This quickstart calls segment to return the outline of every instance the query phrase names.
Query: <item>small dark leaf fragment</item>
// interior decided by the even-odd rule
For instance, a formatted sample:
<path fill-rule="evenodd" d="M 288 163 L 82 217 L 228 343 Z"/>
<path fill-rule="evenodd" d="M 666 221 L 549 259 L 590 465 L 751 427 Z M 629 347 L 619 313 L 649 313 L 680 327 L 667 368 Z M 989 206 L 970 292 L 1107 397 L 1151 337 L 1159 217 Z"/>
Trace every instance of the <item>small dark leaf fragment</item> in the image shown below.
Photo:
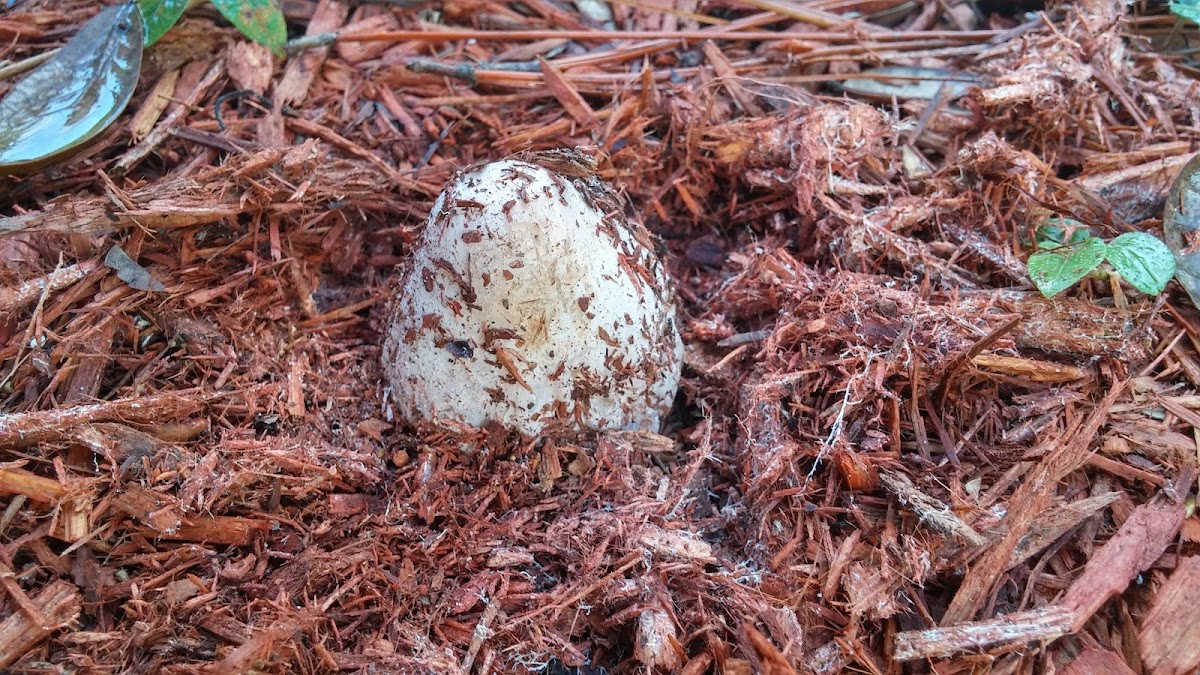
<path fill-rule="evenodd" d="M 105 265 L 114 271 L 118 278 L 136 290 L 161 292 L 165 290 L 165 286 L 151 275 L 146 269 L 141 266 L 119 247 L 114 245 L 109 251 L 105 258 Z"/>

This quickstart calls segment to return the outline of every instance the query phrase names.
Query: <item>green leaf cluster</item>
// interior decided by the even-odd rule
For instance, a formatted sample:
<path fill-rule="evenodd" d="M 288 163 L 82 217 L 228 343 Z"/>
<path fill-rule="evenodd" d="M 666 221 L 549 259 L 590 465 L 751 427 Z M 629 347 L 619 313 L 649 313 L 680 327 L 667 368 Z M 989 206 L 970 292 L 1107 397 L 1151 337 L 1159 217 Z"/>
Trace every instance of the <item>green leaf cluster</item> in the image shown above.
<path fill-rule="evenodd" d="M 281 11 L 272 0 L 210 0 L 216 9 L 248 38 L 268 47 L 276 54 L 280 54 L 287 40 L 286 21 Z M 152 45 L 180 20 L 185 10 L 193 3 L 189 0 L 138 0 L 145 25 L 145 46 Z"/>
<path fill-rule="evenodd" d="M 1029 257 L 1027 264 L 1029 275 L 1044 297 L 1052 297 L 1070 287 L 1106 262 L 1136 289 L 1149 295 L 1160 294 L 1175 273 L 1176 265 L 1174 256 L 1164 243 L 1154 236 L 1141 232 L 1125 233 L 1108 242 L 1092 235 L 1077 222 L 1066 219 L 1052 219 L 1040 226 L 1035 234 L 1035 241 L 1040 250 Z"/>

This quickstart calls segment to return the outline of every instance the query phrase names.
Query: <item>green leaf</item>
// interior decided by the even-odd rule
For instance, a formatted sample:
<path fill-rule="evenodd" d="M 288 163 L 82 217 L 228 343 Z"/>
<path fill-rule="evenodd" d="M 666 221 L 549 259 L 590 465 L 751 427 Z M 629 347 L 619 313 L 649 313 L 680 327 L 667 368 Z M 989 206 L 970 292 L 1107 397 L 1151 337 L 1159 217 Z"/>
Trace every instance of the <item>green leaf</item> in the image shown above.
<path fill-rule="evenodd" d="M 1151 235 L 1141 232 L 1131 232 L 1120 235 L 1107 244 L 1107 259 L 1126 281 L 1140 291 L 1149 295 L 1157 295 L 1162 291 L 1176 271 L 1176 261 L 1171 251 L 1162 241 Z"/>
<path fill-rule="evenodd" d="M 287 40 L 286 21 L 280 9 L 270 0 L 212 0 L 213 5 L 235 26 L 247 37 L 270 48 L 276 55 L 280 55 Z"/>
<path fill-rule="evenodd" d="M 179 21 L 188 5 L 188 0 L 138 0 L 145 28 L 145 37 L 144 46 L 149 47 L 155 43 L 171 28 Z"/>
<path fill-rule="evenodd" d="M 1035 243 L 1038 249 L 1045 250 L 1081 243 L 1092 236 L 1086 225 L 1074 219 L 1055 216 L 1045 219 L 1035 232 Z"/>
<path fill-rule="evenodd" d="M 1200 3 L 1196 0 L 1172 0 L 1170 4 L 1170 11 L 1176 15 L 1196 23 L 1200 24 Z"/>
<path fill-rule="evenodd" d="M 123 111 L 133 94 L 140 72 L 144 33 L 141 16 L 136 5 L 122 4 L 104 9 L 87 22 L 56 54 L 17 83 L 0 103 L 0 176 L 27 173 L 67 158 L 107 129 Z"/>
<path fill-rule="evenodd" d="M 1092 237 L 1077 245 L 1032 254 L 1027 262 L 1029 275 L 1044 297 L 1052 297 L 1074 284 L 1094 269 L 1105 259 L 1106 245 L 1100 238 Z"/>

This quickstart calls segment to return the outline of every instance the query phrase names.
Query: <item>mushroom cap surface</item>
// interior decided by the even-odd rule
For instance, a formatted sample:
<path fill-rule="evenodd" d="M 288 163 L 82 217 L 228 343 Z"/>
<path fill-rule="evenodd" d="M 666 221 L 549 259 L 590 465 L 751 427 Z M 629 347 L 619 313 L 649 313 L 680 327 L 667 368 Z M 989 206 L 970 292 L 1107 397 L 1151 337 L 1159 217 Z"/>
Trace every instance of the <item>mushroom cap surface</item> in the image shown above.
<path fill-rule="evenodd" d="M 529 154 L 526 159 L 510 159 L 472 167 L 458 173 L 437 200 L 421 240 L 404 267 L 391 305 L 391 316 L 383 348 L 384 367 L 399 414 L 408 421 L 452 428 L 481 427 L 493 422 L 528 436 L 560 431 L 619 429 L 658 430 L 674 399 L 680 377 L 682 351 L 671 282 L 643 226 L 626 218 L 622 201 L 592 173 L 561 161 L 565 154 Z"/>

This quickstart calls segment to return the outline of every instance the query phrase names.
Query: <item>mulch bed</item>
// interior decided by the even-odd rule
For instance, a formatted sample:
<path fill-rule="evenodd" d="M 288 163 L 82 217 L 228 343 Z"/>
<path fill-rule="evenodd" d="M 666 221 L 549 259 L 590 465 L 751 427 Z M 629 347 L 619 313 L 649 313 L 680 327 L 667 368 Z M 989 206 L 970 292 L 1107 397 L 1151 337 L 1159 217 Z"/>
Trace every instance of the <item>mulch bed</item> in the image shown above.
<path fill-rule="evenodd" d="M 1177 43 L 1190 35 L 1154 2 L 1017 3 L 748 0 L 445 0 L 439 3 L 285 0 L 292 37 L 338 31 L 341 40 L 279 59 L 242 37 L 207 6 L 194 11 L 146 55 L 139 92 L 110 135 L 72 161 L 0 185 L 0 668 L 6 672 L 407 673 L 1187 673 L 1200 666 L 1200 520 L 1192 514 L 1200 443 L 1200 315 L 1177 284 L 1155 299 L 1113 281 L 1090 279 L 1050 301 L 1036 293 L 1024 268 L 1033 229 L 1050 215 L 1072 216 L 1103 236 L 1160 229 L 1165 192 L 1200 141 L 1200 89 Z M 678 285 L 686 349 L 683 387 L 663 433 L 623 432 L 528 440 L 483 431 L 470 439 L 409 428 L 393 418 L 379 359 L 389 292 L 440 189 L 458 168 L 523 150 L 586 147 L 654 234 Z M 98 9 L 92 0 L 20 0 L 0 15 L 3 57 L 16 63 L 58 45 Z M 945 69 L 941 86 L 864 88 L 863 70 L 884 65 Z"/>

